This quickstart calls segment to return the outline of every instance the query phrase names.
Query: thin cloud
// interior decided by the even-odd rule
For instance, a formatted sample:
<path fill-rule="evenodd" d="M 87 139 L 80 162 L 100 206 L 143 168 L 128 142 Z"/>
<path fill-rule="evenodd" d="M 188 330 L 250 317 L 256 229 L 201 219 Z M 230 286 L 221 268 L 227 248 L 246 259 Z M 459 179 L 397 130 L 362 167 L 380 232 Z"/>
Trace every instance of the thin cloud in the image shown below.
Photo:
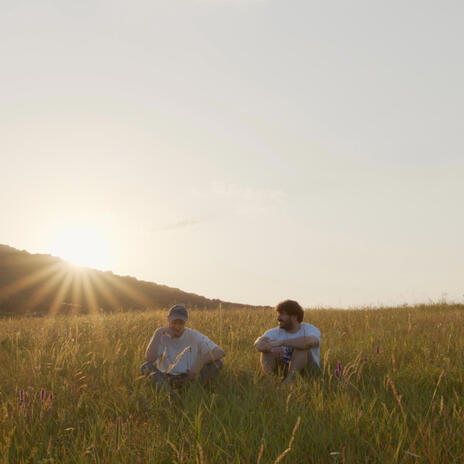
<path fill-rule="evenodd" d="M 177 222 L 153 228 L 153 231 L 168 231 L 181 229 L 194 226 L 212 220 L 212 218 L 200 217 L 202 218 L 195 218 L 182 220 Z"/>

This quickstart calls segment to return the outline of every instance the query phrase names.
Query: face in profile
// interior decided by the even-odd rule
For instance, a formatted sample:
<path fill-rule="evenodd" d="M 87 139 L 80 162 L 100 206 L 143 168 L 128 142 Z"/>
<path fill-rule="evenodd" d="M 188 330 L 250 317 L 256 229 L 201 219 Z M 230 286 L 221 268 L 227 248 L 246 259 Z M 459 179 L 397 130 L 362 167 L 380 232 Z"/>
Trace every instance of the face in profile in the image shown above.
<path fill-rule="evenodd" d="M 185 321 L 178 319 L 175 320 L 169 321 L 169 330 L 170 334 L 173 338 L 177 338 L 181 336 L 183 333 L 185 329 Z"/>
<path fill-rule="evenodd" d="M 292 316 L 282 311 L 281 312 L 277 312 L 277 319 L 279 323 L 279 327 L 285 330 L 289 330 L 293 328 L 294 324 L 294 319 L 296 319 L 296 316 Z"/>

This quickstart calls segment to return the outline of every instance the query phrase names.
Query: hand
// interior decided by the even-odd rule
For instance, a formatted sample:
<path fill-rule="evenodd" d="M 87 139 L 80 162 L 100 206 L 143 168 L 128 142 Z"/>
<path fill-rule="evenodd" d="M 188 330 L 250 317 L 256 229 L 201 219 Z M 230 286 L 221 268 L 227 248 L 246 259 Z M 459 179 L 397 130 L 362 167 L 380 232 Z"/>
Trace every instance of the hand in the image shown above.
<path fill-rule="evenodd" d="M 267 352 L 271 351 L 272 346 L 271 346 L 269 337 L 262 337 L 258 338 L 255 342 L 255 346 L 259 351 L 263 352 Z"/>
<path fill-rule="evenodd" d="M 272 347 L 281 347 L 283 343 L 281 340 L 270 340 L 269 343 L 271 346 Z"/>

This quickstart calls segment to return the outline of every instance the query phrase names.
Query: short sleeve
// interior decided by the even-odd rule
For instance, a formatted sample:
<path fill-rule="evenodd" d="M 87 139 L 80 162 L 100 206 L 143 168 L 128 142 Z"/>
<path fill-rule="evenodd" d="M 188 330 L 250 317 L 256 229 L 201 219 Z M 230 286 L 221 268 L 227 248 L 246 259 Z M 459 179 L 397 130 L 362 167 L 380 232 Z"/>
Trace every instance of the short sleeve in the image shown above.
<path fill-rule="evenodd" d="M 319 329 L 318 329 L 314 326 L 310 324 L 305 324 L 304 329 L 304 335 L 307 336 L 312 336 L 318 339 L 319 343 L 321 340 L 321 335 Z"/>
<path fill-rule="evenodd" d="M 218 347 L 218 345 L 217 345 L 206 336 L 198 332 L 198 346 L 200 354 L 203 355 L 214 349 Z"/>
<path fill-rule="evenodd" d="M 279 338 L 278 328 L 272 328 L 268 330 L 263 334 L 263 337 L 266 337 L 270 339 L 274 340 Z"/>
<path fill-rule="evenodd" d="M 161 330 L 160 328 L 156 329 L 156 330 L 151 338 L 147 347 L 146 353 L 149 358 L 156 359 L 161 355 L 163 347 L 160 339 L 157 348 L 156 346 L 155 339 L 157 335 L 157 333 Z"/>

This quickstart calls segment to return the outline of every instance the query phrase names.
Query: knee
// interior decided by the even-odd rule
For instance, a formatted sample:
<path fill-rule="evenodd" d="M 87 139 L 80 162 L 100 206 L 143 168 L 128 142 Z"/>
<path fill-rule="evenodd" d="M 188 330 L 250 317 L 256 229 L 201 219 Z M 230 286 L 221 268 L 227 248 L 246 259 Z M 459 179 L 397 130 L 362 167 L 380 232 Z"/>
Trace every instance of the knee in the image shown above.
<path fill-rule="evenodd" d="M 146 375 L 155 370 L 155 368 L 153 364 L 151 362 L 147 361 L 148 362 L 143 363 L 141 367 L 141 371 L 142 375 Z"/>
<path fill-rule="evenodd" d="M 223 365 L 223 361 L 219 359 L 204 365 L 208 368 L 213 368 L 214 370 L 218 370 L 222 369 Z"/>
<path fill-rule="evenodd" d="M 219 359 L 219 360 L 214 361 L 213 363 L 217 370 L 218 368 L 218 370 L 222 369 L 223 365 L 223 361 Z"/>
<path fill-rule="evenodd" d="M 272 363 L 275 361 L 275 357 L 273 353 L 269 352 L 262 352 L 260 357 L 262 365 L 263 364 L 268 363 Z"/>

